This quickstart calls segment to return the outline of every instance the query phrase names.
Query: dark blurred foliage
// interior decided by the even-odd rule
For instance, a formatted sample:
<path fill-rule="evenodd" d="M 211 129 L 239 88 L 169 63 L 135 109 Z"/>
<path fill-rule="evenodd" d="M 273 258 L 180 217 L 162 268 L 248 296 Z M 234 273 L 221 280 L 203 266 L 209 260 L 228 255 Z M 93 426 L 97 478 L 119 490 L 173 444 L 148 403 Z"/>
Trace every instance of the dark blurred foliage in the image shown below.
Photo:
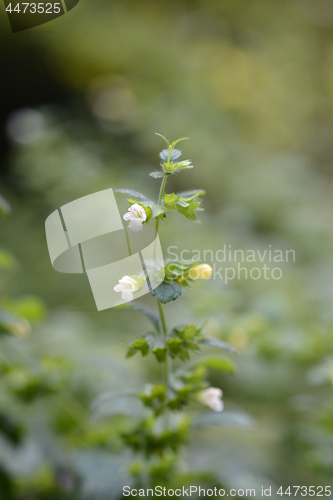
<path fill-rule="evenodd" d="M 227 284 L 218 279 L 197 284 L 166 310 L 169 326 L 213 317 L 206 327 L 208 333 L 232 343 L 239 351 L 236 376 L 210 373 L 211 384 L 223 388 L 226 407 L 245 410 L 257 420 L 256 429 L 229 427 L 193 430 L 190 449 L 185 453 L 181 473 L 191 482 L 197 470 L 208 472 L 203 482 L 211 483 L 211 474 L 228 487 L 258 487 L 262 485 L 333 484 L 333 319 L 332 308 L 333 290 L 332 183 L 333 171 L 333 4 L 326 0 L 272 0 L 135 2 L 126 0 L 82 0 L 71 12 L 49 24 L 13 35 L 1 5 L 0 31 L 1 103 L 0 119 L 1 193 L 12 205 L 12 214 L 1 222 L 1 260 L 0 305 L 5 316 L 0 322 L 4 331 L 0 340 L 0 499 L 118 498 L 128 480 L 128 467 L 134 458 L 122 449 L 118 433 L 128 430 L 128 419 L 110 415 L 95 421 L 88 407 L 93 398 L 105 391 L 135 387 L 159 378 L 159 368 L 152 362 L 124 361 L 125 352 L 119 341 L 128 341 L 150 326 L 136 311 L 96 311 L 86 277 L 55 273 L 50 264 L 44 233 L 44 218 L 65 203 L 103 188 L 132 188 L 157 197 L 158 182 L 147 175 L 159 162 L 160 141 L 154 131 L 172 138 L 188 136 L 192 139 L 181 144 L 185 158 L 191 158 L 195 168 L 176 177 L 168 187 L 168 191 L 203 187 L 207 192 L 200 226 L 191 225 L 186 219 L 175 224 L 171 215 L 161 226 L 161 237 L 165 252 L 169 245 L 179 245 L 181 249 L 217 250 L 225 244 L 244 249 L 295 249 L 297 261 L 282 264 L 282 280 L 235 280 Z M 157 470 L 157 482 L 164 475 Z"/>

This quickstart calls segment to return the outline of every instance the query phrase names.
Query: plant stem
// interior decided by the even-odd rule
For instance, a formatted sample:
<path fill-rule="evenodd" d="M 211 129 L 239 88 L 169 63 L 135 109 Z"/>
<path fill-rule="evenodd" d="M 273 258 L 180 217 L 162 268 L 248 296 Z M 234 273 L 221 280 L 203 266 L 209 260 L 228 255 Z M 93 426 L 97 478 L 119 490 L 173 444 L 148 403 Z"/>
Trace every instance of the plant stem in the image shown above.
<path fill-rule="evenodd" d="M 167 330 L 165 318 L 162 303 L 156 299 L 157 301 L 161 322 L 162 330 L 164 338 L 165 346 L 167 346 Z M 164 382 L 166 389 L 166 399 L 168 402 L 169 388 L 169 376 L 170 372 L 169 367 L 169 358 L 167 353 L 166 358 L 164 364 Z M 162 204 L 163 197 L 166 184 L 167 177 L 164 177 L 161 184 L 158 201 L 158 205 Z M 158 233 L 159 227 L 159 223 L 160 219 L 158 218 L 156 221 L 156 236 Z M 168 426 L 168 410 L 166 410 L 166 417 L 165 421 L 166 429 Z M 170 162 L 171 154 L 172 150 L 173 149 L 169 148 L 168 163 Z"/>
<path fill-rule="evenodd" d="M 161 185 L 159 195 L 158 204 L 160 205 L 162 201 L 165 187 L 167 178 L 168 177 L 164 177 L 162 182 Z M 169 156 L 170 158 L 170 153 Z"/>

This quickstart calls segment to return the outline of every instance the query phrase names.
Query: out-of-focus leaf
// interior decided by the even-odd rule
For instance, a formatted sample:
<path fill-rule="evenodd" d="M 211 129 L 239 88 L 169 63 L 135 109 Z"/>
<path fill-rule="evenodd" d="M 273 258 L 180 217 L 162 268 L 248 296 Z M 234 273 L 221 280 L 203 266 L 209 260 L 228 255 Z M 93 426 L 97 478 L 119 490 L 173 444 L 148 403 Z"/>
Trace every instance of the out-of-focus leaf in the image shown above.
<path fill-rule="evenodd" d="M 215 338 L 205 338 L 199 341 L 200 343 L 208 345 L 212 347 L 216 347 L 230 352 L 237 353 L 237 351 L 233 346 L 226 342 L 222 340 Z"/>
<path fill-rule="evenodd" d="M 27 296 L 29 297 L 24 297 L 16 301 L 12 301 L 7 299 L 1 303 L 5 310 L 13 314 L 18 317 L 26 319 L 31 322 L 36 322 L 40 321 L 44 319 L 46 315 L 46 308 L 43 302 L 39 298 L 31 296 Z"/>
<path fill-rule="evenodd" d="M 7 270 L 5 271 L 10 271 L 14 270 L 17 264 L 16 260 L 15 259 L 11 253 L 5 250 L 1 249 L 0 250 L 0 269 Z"/>
<path fill-rule="evenodd" d="M 0 195 L 0 212 L 4 215 L 8 215 L 11 211 L 11 207 L 9 203 Z"/>
<path fill-rule="evenodd" d="M 18 425 L 11 417 L 4 413 L 0 413 L 0 433 L 5 436 L 6 439 L 14 445 L 18 445 L 20 443 L 23 436 L 23 430 L 22 426 Z"/>
<path fill-rule="evenodd" d="M 95 420 L 110 416 L 123 415 L 140 417 L 145 415 L 146 413 L 139 400 L 134 392 L 121 392 L 115 391 L 98 396 L 91 404 L 92 416 Z"/>
<path fill-rule="evenodd" d="M 93 449 L 88 450 L 81 450 L 76 452 L 73 458 L 73 463 L 81 478 L 80 496 L 80 500 L 111 500 L 121 498 L 123 491 L 123 485 L 133 486 L 133 480 L 130 476 L 129 471 L 129 466 L 133 458 L 133 454 L 119 452 L 113 453 L 109 450 Z"/>
<path fill-rule="evenodd" d="M 160 331 L 160 321 L 159 317 L 153 310 L 142 304 L 134 302 L 123 304 L 122 304 L 116 307 L 116 309 L 132 309 L 138 311 L 142 313 L 147 317 L 148 317 L 155 327 L 157 331 Z"/>
<path fill-rule="evenodd" d="M 114 191 L 129 195 L 130 197 L 134 198 L 139 201 L 149 201 L 149 198 L 148 198 L 144 195 L 141 193 L 134 190 L 128 189 L 118 189 Z"/>
<path fill-rule="evenodd" d="M 200 365 L 210 369 L 226 372 L 232 374 L 236 373 L 235 372 L 235 368 L 233 363 L 229 360 L 225 358 L 221 357 L 207 357 L 205 358 L 197 359 L 194 365 Z"/>
<path fill-rule="evenodd" d="M 244 412 L 233 410 L 225 410 L 221 412 L 207 411 L 200 412 L 196 414 L 192 422 L 192 428 L 221 427 L 226 425 L 239 427 L 244 428 L 254 428 L 256 424 L 254 420 L 251 416 Z"/>
<path fill-rule="evenodd" d="M 26 319 L 22 319 L 17 317 L 10 313 L 2 310 L 0 310 L 0 333 L 9 333 L 15 335 L 19 337 L 23 337 L 29 334 L 31 329 L 30 324 Z"/>

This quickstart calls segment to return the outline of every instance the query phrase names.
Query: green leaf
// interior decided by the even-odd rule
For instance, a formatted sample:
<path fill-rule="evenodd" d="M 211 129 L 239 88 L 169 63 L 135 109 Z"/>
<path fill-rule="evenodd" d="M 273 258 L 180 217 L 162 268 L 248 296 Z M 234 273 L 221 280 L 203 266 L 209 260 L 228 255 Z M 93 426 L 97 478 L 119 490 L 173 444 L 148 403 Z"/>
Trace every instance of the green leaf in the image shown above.
<path fill-rule="evenodd" d="M 2 269 L 8 271 L 13 271 L 17 265 L 17 263 L 15 259 L 12 255 L 12 254 L 5 250 L 1 249 L 0 250 L 0 269 Z"/>
<path fill-rule="evenodd" d="M 222 340 L 215 338 L 205 338 L 199 341 L 200 343 L 208 345 L 212 347 L 216 347 L 230 352 L 237 353 L 237 351 L 233 346 L 226 342 Z"/>
<path fill-rule="evenodd" d="M 156 398 L 161 402 L 163 402 L 165 400 L 166 392 L 166 387 L 163 385 L 156 385 L 152 388 L 151 393 L 151 395 L 155 398 Z"/>
<path fill-rule="evenodd" d="M 143 357 L 147 355 L 149 353 L 150 347 L 146 339 L 145 339 L 141 337 L 133 342 L 131 346 L 135 349 L 140 351 Z"/>
<path fill-rule="evenodd" d="M 114 191 L 129 195 L 130 196 L 136 200 L 143 201 L 149 201 L 149 200 L 146 196 L 141 193 L 134 190 L 128 189 L 118 189 Z"/>
<path fill-rule="evenodd" d="M 168 146 L 169 148 L 170 146 L 170 144 L 166 137 L 165 138 L 162 134 L 156 133 L 154 133 L 164 139 Z"/>
<path fill-rule="evenodd" d="M 182 290 L 181 286 L 177 283 L 173 282 L 169 283 L 165 282 L 163 282 L 151 292 L 153 296 L 154 296 L 162 303 L 167 303 L 175 300 L 181 295 L 182 291 Z"/>
<path fill-rule="evenodd" d="M 189 138 L 187 137 L 184 137 L 180 138 L 172 142 L 171 146 L 172 146 L 173 149 L 177 143 L 184 140 L 189 140 Z"/>
<path fill-rule="evenodd" d="M 120 392 L 116 391 L 114 392 L 106 393 L 99 396 L 91 403 L 90 407 L 92 411 L 92 416 L 94 420 L 109 416 L 122 415 L 141 417 L 145 415 L 145 411 L 137 398 L 137 394 L 132 391 Z"/>
<path fill-rule="evenodd" d="M 179 196 L 178 196 L 173 193 L 169 194 L 165 194 L 164 197 L 164 206 L 169 210 L 176 210 L 176 203 L 178 202 L 179 198 Z"/>
<path fill-rule="evenodd" d="M 158 362 L 161 363 L 165 361 L 166 357 L 167 350 L 166 347 L 156 347 L 156 348 L 152 350 L 152 352 L 155 356 Z"/>
<path fill-rule="evenodd" d="M 160 331 L 160 320 L 157 314 L 152 310 L 146 306 L 142 304 L 136 302 L 132 302 L 130 303 L 122 304 L 118 306 L 116 306 L 116 309 L 130 309 L 138 311 L 145 315 L 153 324 L 158 332 Z"/>
<path fill-rule="evenodd" d="M 199 329 L 194 325 L 189 325 L 191 326 L 179 327 L 174 328 L 174 330 L 178 336 L 182 339 L 186 341 L 190 341 L 197 340 L 198 335 L 200 335 L 201 329 Z"/>
<path fill-rule="evenodd" d="M 202 196 L 203 196 L 207 193 L 203 190 L 188 190 L 190 191 L 185 191 L 178 193 L 177 193 L 180 197 L 181 198 L 186 200 L 186 198 L 191 197 L 195 195 L 197 196 L 195 197 Z"/>
<path fill-rule="evenodd" d="M 233 363 L 229 360 L 225 358 L 219 357 L 210 357 L 196 363 L 207 368 L 225 372 L 232 374 L 236 373 L 235 372 L 235 368 Z"/>
<path fill-rule="evenodd" d="M 29 322 L 25 319 L 19 318 L 17 316 L 5 311 L 0 311 L 0 334 L 4 333 L 6 334 L 10 333 L 19 337 L 22 337 L 26 335 L 30 332 L 30 326 Z"/>
<path fill-rule="evenodd" d="M 149 175 L 154 178 L 163 178 L 168 176 L 172 174 L 164 171 L 154 171 L 156 172 L 151 172 Z"/>
<path fill-rule="evenodd" d="M 8 215 L 11 211 L 11 207 L 7 201 L 0 195 L 0 213 L 1 211 L 3 215 Z"/>
<path fill-rule="evenodd" d="M 180 352 L 182 348 L 183 342 L 184 341 L 179 338 L 175 337 L 176 338 L 168 339 L 167 341 L 167 345 L 169 350 L 172 355 L 177 356 L 179 352 Z"/>
<path fill-rule="evenodd" d="M 162 207 L 156 204 L 155 203 L 152 207 L 153 213 L 153 218 L 164 217 L 164 211 Z"/>
<path fill-rule="evenodd" d="M 180 203 L 177 203 L 176 207 L 179 213 L 180 213 L 189 219 L 196 222 L 197 218 L 195 212 L 198 208 L 201 203 L 201 200 L 200 202 L 192 203 L 187 206 L 187 207 Z"/>
<path fill-rule="evenodd" d="M 220 413 L 212 411 L 204 411 L 196 414 L 192 422 L 192 428 L 221 427 L 227 425 L 239 427 L 244 428 L 252 428 L 256 426 L 255 421 L 247 413 L 233 410 L 225 410 Z"/>

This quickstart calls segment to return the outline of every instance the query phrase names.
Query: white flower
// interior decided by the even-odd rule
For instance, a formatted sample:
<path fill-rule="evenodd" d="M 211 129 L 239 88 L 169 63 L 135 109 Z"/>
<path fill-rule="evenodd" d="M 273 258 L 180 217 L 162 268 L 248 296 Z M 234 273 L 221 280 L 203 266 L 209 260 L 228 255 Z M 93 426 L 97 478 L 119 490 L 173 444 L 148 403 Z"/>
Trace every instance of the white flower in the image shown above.
<path fill-rule="evenodd" d="M 196 397 L 197 400 L 201 403 L 208 406 L 209 407 L 213 410 L 217 412 L 219 412 L 223 410 L 224 406 L 222 399 L 222 393 L 221 389 L 213 387 L 209 388 L 199 392 Z"/>
<path fill-rule="evenodd" d="M 121 292 L 121 296 L 124 301 L 128 302 L 133 300 L 133 293 L 139 290 L 142 286 L 144 279 L 140 278 L 135 279 L 127 275 L 125 276 L 119 280 L 119 284 L 118 284 L 113 288 L 117 292 Z"/>
<path fill-rule="evenodd" d="M 141 230 L 142 230 L 142 225 L 144 221 L 146 221 L 147 217 L 146 213 L 143 207 L 142 208 L 139 204 L 135 203 L 129 208 L 127 213 L 123 216 L 124 220 L 129 221 L 129 226 L 128 226 L 132 231 L 137 232 Z"/>

